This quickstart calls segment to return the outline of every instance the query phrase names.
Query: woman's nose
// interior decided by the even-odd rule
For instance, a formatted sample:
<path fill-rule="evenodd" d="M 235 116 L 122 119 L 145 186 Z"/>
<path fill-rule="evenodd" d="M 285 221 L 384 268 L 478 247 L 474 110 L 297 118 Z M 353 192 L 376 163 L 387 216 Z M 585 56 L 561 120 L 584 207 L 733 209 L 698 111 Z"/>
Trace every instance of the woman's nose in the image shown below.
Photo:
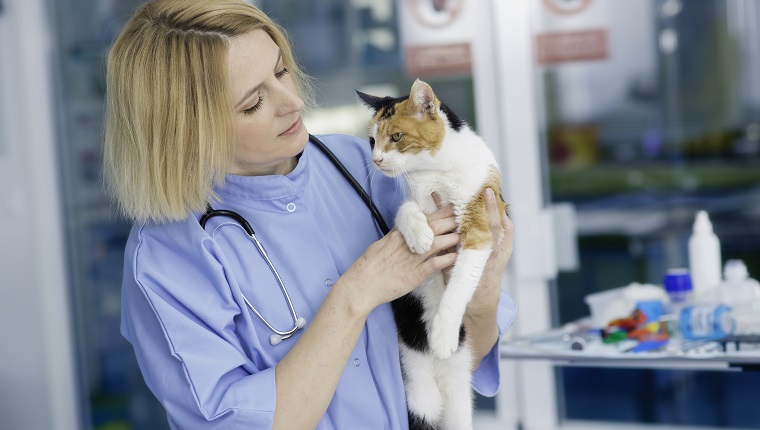
<path fill-rule="evenodd" d="M 279 106 L 279 111 L 281 115 L 286 115 L 303 110 L 305 104 L 302 98 L 298 94 L 296 90 L 287 85 L 283 85 L 283 91 L 281 92 L 281 96 Z"/>

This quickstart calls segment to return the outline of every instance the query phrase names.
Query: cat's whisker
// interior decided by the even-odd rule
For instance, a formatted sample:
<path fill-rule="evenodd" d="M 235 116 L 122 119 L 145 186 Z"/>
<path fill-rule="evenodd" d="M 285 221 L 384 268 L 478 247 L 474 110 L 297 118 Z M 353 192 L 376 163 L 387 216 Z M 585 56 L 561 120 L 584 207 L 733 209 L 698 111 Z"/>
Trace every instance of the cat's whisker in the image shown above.
<path fill-rule="evenodd" d="M 367 168 L 367 174 L 365 179 L 366 183 L 371 184 L 371 178 L 373 177 L 377 170 L 374 166 L 374 163 L 370 162 L 366 162 L 365 165 L 366 170 Z"/>

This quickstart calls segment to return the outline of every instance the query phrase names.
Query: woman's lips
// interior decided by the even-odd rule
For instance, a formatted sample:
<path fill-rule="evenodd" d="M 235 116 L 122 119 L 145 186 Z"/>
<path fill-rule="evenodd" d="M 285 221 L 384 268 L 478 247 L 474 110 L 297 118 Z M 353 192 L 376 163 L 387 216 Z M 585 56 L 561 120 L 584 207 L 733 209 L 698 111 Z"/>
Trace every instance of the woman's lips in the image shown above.
<path fill-rule="evenodd" d="M 296 133 L 300 130 L 302 124 L 302 120 L 300 116 L 298 118 L 287 130 L 280 134 L 280 136 L 290 136 Z"/>

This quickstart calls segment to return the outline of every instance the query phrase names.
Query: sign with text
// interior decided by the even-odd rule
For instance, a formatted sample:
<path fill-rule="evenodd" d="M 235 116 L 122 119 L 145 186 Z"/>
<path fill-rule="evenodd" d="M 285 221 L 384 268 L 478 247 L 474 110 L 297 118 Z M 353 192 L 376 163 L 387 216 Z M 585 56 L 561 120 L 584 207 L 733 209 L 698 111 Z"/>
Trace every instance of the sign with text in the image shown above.
<path fill-rule="evenodd" d="M 536 40 L 537 60 L 539 64 L 544 65 L 554 64 L 573 61 L 596 60 L 608 58 L 608 36 L 606 30 L 588 30 L 582 31 L 555 33 L 546 33 L 537 35 Z"/>
<path fill-rule="evenodd" d="M 407 73 L 412 77 L 431 75 L 451 75 L 471 73 L 472 62 L 470 45 L 472 30 L 470 9 L 474 6 L 472 1 L 464 0 L 397 0 L 400 22 L 401 37 L 403 45 Z"/>

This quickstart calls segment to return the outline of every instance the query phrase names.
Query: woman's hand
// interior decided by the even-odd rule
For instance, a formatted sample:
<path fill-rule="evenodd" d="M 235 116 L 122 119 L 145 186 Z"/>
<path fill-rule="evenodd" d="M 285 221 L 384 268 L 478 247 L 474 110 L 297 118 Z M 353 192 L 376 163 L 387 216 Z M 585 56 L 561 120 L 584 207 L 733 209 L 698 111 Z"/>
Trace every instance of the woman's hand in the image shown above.
<path fill-rule="evenodd" d="M 485 268 L 479 284 L 467 308 L 464 319 L 464 325 L 474 356 L 473 371 L 477 368 L 482 358 L 490 351 L 497 340 L 499 335 L 496 319 L 501 290 L 501 280 L 507 264 L 512 255 L 514 232 L 514 225 L 505 213 L 500 213 L 493 190 L 489 188 L 485 190 L 485 199 L 489 216 L 489 222 L 493 240 L 492 251 Z"/>
<path fill-rule="evenodd" d="M 273 429 L 314 428 L 327 409 L 333 396 L 346 364 L 361 334 L 368 315 L 377 306 L 395 299 L 411 291 L 432 273 L 452 265 L 457 254 L 438 255 L 440 250 L 456 246 L 460 236 L 454 232 L 456 225 L 451 206 L 437 211 L 426 218 L 434 233 L 432 248 L 428 253 L 420 255 L 411 252 L 401 234 L 394 229 L 383 238 L 369 246 L 363 254 L 334 284 L 317 312 L 306 327 L 300 338 L 275 368 L 275 375 L 277 395 Z"/>
<path fill-rule="evenodd" d="M 455 219 L 451 206 L 446 206 L 427 216 L 428 222 L 435 235 L 431 249 L 426 254 L 418 254 L 411 252 L 400 232 L 395 229 L 391 230 L 385 237 L 372 244 L 341 277 L 338 282 L 352 282 L 353 302 L 356 310 L 367 314 L 380 304 L 389 302 L 410 292 L 420 285 L 427 277 L 436 271 L 444 269 L 452 265 L 456 258 L 457 252 L 441 253 L 440 251 L 454 247 L 459 243 L 459 235 L 454 232 L 456 225 Z"/>
<path fill-rule="evenodd" d="M 474 315 L 496 309 L 500 296 L 501 279 L 507 264 L 511 257 L 513 249 L 514 225 L 506 214 L 500 214 L 498 208 L 494 191 L 489 188 L 484 192 L 493 242 L 491 254 L 487 262 L 479 285 L 468 307 L 467 314 Z"/>

